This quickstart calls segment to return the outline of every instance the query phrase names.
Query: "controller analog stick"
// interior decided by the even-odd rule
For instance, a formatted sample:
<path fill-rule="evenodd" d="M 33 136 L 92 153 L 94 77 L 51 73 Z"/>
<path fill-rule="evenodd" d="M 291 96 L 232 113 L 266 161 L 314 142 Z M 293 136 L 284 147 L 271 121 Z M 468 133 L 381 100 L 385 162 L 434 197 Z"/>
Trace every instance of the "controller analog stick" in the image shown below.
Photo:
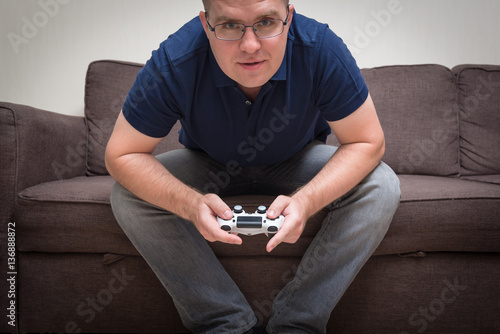
<path fill-rule="evenodd" d="M 278 227 L 276 226 L 269 226 L 267 230 L 269 231 L 267 232 L 271 232 L 274 233 L 278 231 Z"/>

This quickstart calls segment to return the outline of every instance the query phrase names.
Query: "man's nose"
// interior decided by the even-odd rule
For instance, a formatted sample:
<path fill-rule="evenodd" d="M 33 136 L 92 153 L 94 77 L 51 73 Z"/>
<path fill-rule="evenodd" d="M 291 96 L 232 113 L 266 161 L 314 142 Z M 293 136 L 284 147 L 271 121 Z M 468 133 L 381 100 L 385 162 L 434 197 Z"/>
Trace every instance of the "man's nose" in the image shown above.
<path fill-rule="evenodd" d="M 260 40 L 257 36 L 253 27 L 251 26 L 245 28 L 245 33 L 241 40 L 240 41 L 240 49 L 248 53 L 253 53 L 259 49 L 260 49 L 261 45 L 261 41 Z"/>

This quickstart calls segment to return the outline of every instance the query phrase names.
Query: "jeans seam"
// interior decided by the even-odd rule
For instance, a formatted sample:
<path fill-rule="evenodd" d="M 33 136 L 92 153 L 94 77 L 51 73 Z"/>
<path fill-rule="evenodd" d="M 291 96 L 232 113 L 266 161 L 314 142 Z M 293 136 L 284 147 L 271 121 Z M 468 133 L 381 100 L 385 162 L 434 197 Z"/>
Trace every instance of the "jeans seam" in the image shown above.
<path fill-rule="evenodd" d="M 292 289 L 291 293 L 286 296 L 287 300 L 286 304 L 283 305 L 279 311 L 275 313 L 275 316 L 278 316 L 284 313 L 290 306 L 290 301 L 294 298 L 298 288 L 297 284 L 295 284 L 290 288 Z M 322 238 L 325 234 L 328 229 L 324 224 L 318 232 L 315 237 L 313 241 L 314 243 L 314 240 L 321 240 Z M 294 278 L 292 282 L 297 278 L 298 278 L 299 272 L 296 272 Z M 308 248 L 308 251 L 305 252 L 309 254 L 309 250 L 313 248 Z M 301 261 L 305 259 L 305 256 L 304 256 Z M 302 281 L 302 279 L 298 282 Z M 300 268 L 300 263 L 299 266 Z M 278 333 L 280 332 L 275 332 Z"/>

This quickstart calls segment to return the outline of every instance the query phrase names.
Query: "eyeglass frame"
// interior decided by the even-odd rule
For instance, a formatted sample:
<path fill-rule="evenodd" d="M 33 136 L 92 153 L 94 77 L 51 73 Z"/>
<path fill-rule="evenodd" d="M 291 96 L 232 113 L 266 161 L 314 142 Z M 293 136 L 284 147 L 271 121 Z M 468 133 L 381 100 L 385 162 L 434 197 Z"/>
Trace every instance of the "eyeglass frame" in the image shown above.
<path fill-rule="evenodd" d="M 285 20 L 279 19 L 267 19 L 256 22 L 248 26 L 242 23 L 233 23 L 238 24 L 243 26 L 242 33 L 241 37 L 237 39 L 225 39 L 218 37 L 215 31 L 216 27 L 224 25 L 229 23 L 224 23 L 218 24 L 212 27 L 208 21 L 208 15 L 205 11 L 205 17 L 208 29 L 213 32 L 216 38 L 223 41 L 236 41 L 241 40 L 244 36 L 246 32 L 247 28 L 251 27 L 256 35 L 260 39 L 267 39 L 279 36 L 284 32 L 284 28 L 288 23 L 289 19 L 290 9 L 289 10 L 290 4 L 287 7 L 287 16 Z M 283 24 L 281 32 L 275 35 L 270 36 L 266 37 L 260 37 L 257 32 L 255 25 L 266 21 L 281 21 Z"/>

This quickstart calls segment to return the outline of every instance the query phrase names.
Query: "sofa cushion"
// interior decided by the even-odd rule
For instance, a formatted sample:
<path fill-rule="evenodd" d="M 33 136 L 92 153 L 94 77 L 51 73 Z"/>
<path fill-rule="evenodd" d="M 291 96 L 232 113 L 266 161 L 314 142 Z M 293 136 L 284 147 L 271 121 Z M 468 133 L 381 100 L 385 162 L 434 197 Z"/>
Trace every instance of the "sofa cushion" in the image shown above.
<path fill-rule="evenodd" d="M 106 204 L 110 204 L 110 190 L 115 181 L 111 176 L 105 176 L 87 177 L 83 176 L 65 180 L 43 183 L 39 185 L 28 188 L 20 193 L 20 198 L 38 202 L 57 203 L 85 203 Z"/>
<path fill-rule="evenodd" d="M 399 174 L 420 174 L 446 176 L 458 175 L 459 171 L 458 140 L 458 122 L 456 106 L 456 88 L 453 75 L 448 68 L 437 65 L 405 65 L 381 67 L 370 69 L 363 69 L 362 73 L 368 86 L 386 136 L 386 154 L 383 160 L 387 163 Z"/>
<path fill-rule="evenodd" d="M 26 252 L 36 251 L 62 253 L 66 252 L 85 253 L 113 253 L 138 255 L 128 239 L 124 234 L 114 218 L 109 202 L 110 191 L 114 181 L 111 176 L 99 176 L 95 177 L 79 177 L 67 180 L 45 183 L 26 189 L 20 193 L 15 215 L 16 222 L 18 222 L 18 240 L 17 244 L 19 251 Z"/>
<path fill-rule="evenodd" d="M 459 90 L 460 122 L 461 175 L 466 176 L 477 175 L 500 174 L 500 66 L 461 65 L 452 69 L 456 76 Z"/>
<path fill-rule="evenodd" d="M 388 232 L 376 254 L 394 254 L 418 251 L 467 251 L 500 252 L 500 186 L 492 184 L 450 178 L 426 176 L 401 175 L 402 201 Z M 15 216 L 18 223 L 18 245 L 20 251 L 52 252 L 61 253 L 110 253 L 132 255 L 139 255 L 115 220 L 109 202 L 109 195 L 114 181 L 109 175 L 99 177 L 82 177 L 69 180 L 45 183 L 27 189 L 20 194 L 19 203 Z M 241 247 L 217 243 L 209 244 L 218 256 L 268 256 L 264 248 L 269 239 L 263 234 L 251 237 L 242 236 L 245 244 Z M 283 244 L 271 253 L 275 256 L 290 256 L 301 257 L 318 231 L 327 211 L 321 211 L 310 220 L 298 242 L 293 245 Z M 225 198 L 228 205 L 242 204 L 249 213 L 259 205 L 269 205 L 274 198 L 270 196 L 254 196 Z"/>
<path fill-rule="evenodd" d="M 401 183 L 402 199 L 389 230 L 378 249 L 377 254 L 411 253 L 416 251 L 437 252 L 500 252 L 500 185 L 464 180 L 456 178 L 448 178 L 431 176 L 399 175 Z"/>
<path fill-rule="evenodd" d="M 481 182 L 496 184 L 500 185 L 500 174 L 497 174 L 493 175 L 483 175 L 471 176 L 467 176 L 461 177 L 464 179 Z"/>
<path fill-rule="evenodd" d="M 87 175 L 91 176 L 96 175 L 104 175 L 108 174 L 104 161 L 105 148 L 113 130 L 116 120 L 128 93 L 139 71 L 144 66 L 141 64 L 118 61 L 112 61 L 104 60 L 94 62 L 89 65 L 86 78 L 85 95 L 85 113 L 88 129 Z M 178 132 L 180 129 L 180 123 L 177 123 L 166 138 L 160 143 L 154 152 L 155 155 L 165 152 L 170 149 L 179 148 L 183 146 L 178 142 Z"/>

